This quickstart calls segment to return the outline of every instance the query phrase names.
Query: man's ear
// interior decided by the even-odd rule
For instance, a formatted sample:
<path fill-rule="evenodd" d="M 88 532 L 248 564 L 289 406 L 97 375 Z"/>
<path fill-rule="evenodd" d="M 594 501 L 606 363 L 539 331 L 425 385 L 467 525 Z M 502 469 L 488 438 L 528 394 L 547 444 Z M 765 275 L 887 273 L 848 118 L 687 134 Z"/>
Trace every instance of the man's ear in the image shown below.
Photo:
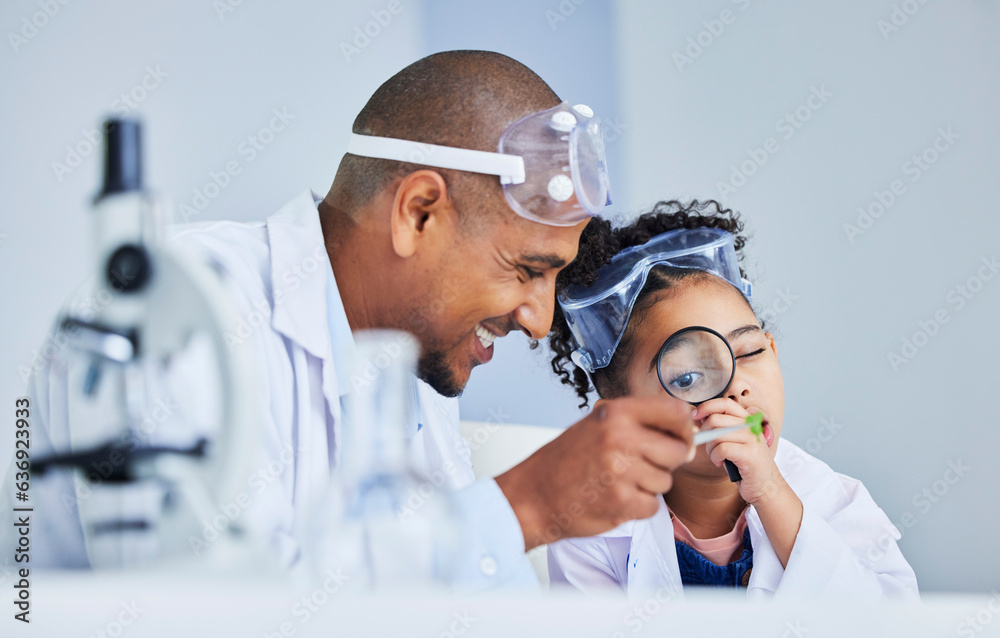
<path fill-rule="evenodd" d="M 397 186 L 391 212 L 391 228 L 393 248 L 397 255 L 404 258 L 412 256 L 417 250 L 421 242 L 443 230 L 451 230 L 456 220 L 454 208 L 449 197 L 445 180 L 437 171 L 423 169 L 407 174 Z"/>

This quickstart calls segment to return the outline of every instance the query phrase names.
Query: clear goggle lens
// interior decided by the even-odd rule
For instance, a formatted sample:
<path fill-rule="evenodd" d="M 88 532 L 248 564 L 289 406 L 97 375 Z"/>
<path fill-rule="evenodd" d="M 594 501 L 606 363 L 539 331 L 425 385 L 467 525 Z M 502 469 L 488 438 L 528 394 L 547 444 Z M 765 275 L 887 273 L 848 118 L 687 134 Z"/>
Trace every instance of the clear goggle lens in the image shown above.
<path fill-rule="evenodd" d="M 571 107 L 565 103 L 551 109 L 530 115 L 510 126 L 501 137 L 499 147 L 500 153 L 523 157 L 525 165 L 525 180 L 519 184 L 503 180 L 504 192 L 509 204 L 522 216 L 552 225 L 570 226 L 600 213 L 610 202 L 610 192 L 602 130 L 599 119 L 593 117 L 590 109 L 582 105 Z"/>

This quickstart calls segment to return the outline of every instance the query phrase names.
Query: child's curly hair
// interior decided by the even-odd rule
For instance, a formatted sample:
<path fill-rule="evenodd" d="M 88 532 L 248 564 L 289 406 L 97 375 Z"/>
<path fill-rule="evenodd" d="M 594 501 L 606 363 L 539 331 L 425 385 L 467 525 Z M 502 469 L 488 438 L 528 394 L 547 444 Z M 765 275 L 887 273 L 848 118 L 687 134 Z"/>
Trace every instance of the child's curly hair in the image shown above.
<path fill-rule="evenodd" d="M 677 229 L 715 228 L 727 231 L 734 236 L 734 246 L 740 261 L 747 238 L 740 234 L 745 227 L 738 214 L 713 200 L 694 200 L 685 205 L 676 200 L 660 202 L 629 225 L 614 229 L 606 219 L 593 218 L 582 233 L 577 258 L 558 274 L 556 282 L 557 297 L 570 284 L 592 285 L 600 268 L 609 263 L 614 256 L 626 248 L 645 243 L 658 234 Z M 551 331 L 547 340 L 553 355 L 551 366 L 563 384 L 573 386 L 581 400 L 580 408 L 588 407 L 588 392 L 594 389 L 603 397 L 609 398 L 627 394 L 627 383 L 620 363 L 629 359 L 631 336 L 654 292 L 666 290 L 682 279 L 720 280 L 703 271 L 657 266 L 651 272 L 633 307 L 632 317 L 609 365 L 592 373 L 595 389 L 585 371 L 572 363 L 570 356 L 576 345 L 560 307 L 556 304 Z"/>

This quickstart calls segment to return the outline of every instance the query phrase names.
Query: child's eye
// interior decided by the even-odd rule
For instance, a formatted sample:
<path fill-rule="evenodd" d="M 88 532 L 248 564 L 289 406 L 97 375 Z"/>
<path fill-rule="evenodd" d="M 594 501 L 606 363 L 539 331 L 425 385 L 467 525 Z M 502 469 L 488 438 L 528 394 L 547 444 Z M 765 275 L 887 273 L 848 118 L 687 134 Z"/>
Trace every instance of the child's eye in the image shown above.
<path fill-rule="evenodd" d="M 762 354 L 765 350 L 763 347 L 752 352 L 742 355 L 736 357 L 736 359 L 749 358 Z"/>
<path fill-rule="evenodd" d="M 670 385 L 680 390 L 687 390 L 694 386 L 703 376 L 700 372 L 688 372 L 675 377 L 670 381 Z"/>

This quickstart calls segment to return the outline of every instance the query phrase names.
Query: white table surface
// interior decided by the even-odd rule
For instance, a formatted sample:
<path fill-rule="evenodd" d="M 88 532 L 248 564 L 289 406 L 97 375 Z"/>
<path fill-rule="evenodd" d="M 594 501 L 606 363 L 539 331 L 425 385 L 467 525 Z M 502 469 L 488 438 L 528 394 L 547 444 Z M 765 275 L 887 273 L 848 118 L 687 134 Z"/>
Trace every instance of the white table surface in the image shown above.
<path fill-rule="evenodd" d="M 12 582 L 5 582 L 0 637 L 27 635 L 66 638 L 97 636 L 399 636 L 519 637 L 524 636 L 720 636 L 817 637 L 1000 636 L 1000 594 L 926 594 L 922 605 L 850 604 L 827 601 L 750 603 L 735 591 L 689 595 L 685 602 L 662 605 L 654 600 L 628 601 L 622 595 L 597 598 L 564 593 L 512 596 L 485 595 L 459 598 L 427 590 L 366 595 L 343 592 L 315 596 L 312 612 L 301 601 L 318 590 L 274 578 L 158 573 L 103 573 L 41 572 L 32 574 L 30 626 L 13 620 Z M 981 626 L 968 623 L 978 615 Z"/>

